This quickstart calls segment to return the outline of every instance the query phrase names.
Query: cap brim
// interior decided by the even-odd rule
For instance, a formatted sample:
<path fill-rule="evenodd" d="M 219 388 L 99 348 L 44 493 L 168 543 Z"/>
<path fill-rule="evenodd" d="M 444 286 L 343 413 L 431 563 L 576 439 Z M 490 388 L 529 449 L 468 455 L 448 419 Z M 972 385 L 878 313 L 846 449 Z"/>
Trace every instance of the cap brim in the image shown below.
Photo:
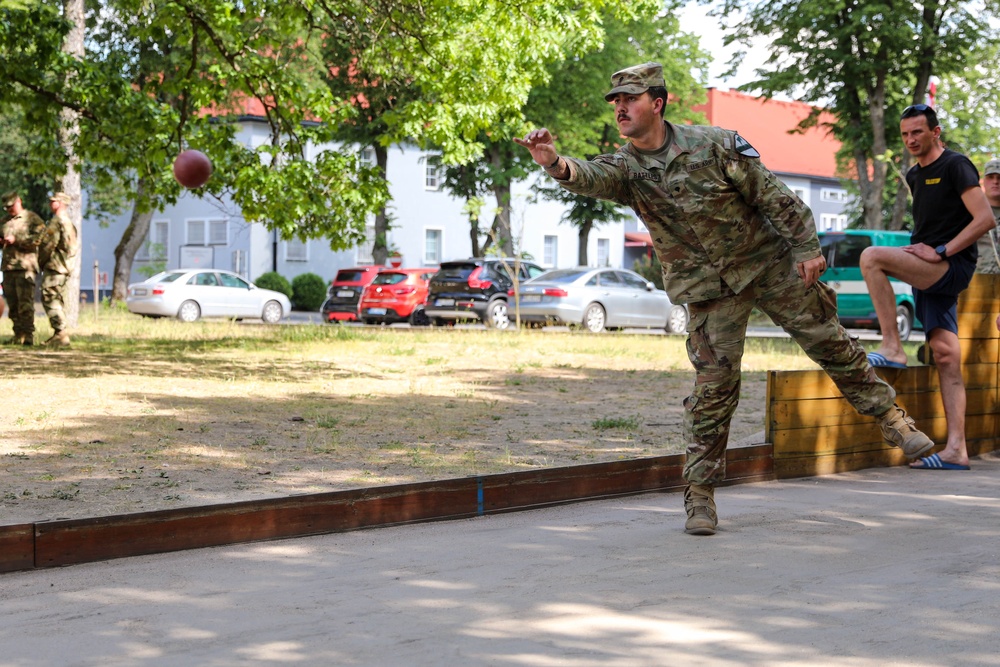
<path fill-rule="evenodd" d="M 986 176 L 996 174 L 1000 174 L 1000 169 L 991 169 L 993 170 L 988 170 L 984 172 L 984 176 Z"/>
<path fill-rule="evenodd" d="M 631 84 L 629 85 L 621 86 L 614 88 L 605 95 L 605 100 L 610 101 L 615 96 L 620 93 L 633 94 L 640 94 L 645 93 L 648 89 L 648 87 L 644 87 L 636 84 Z"/>

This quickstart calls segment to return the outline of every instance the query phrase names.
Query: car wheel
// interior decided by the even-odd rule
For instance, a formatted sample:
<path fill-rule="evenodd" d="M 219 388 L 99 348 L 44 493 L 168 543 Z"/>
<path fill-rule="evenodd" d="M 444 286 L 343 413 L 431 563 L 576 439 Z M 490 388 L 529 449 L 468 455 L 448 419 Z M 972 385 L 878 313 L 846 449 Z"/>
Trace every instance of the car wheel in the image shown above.
<path fill-rule="evenodd" d="M 896 323 L 900 338 L 903 342 L 909 339 L 913 326 L 913 315 L 908 306 L 903 304 L 899 304 L 896 310 Z"/>
<path fill-rule="evenodd" d="M 509 328 L 511 323 L 508 314 L 507 302 L 501 299 L 497 299 L 488 306 L 486 317 L 484 321 L 487 327 L 499 330 L 505 330 Z"/>
<path fill-rule="evenodd" d="M 178 310 L 177 317 L 179 320 L 188 323 L 197 321 L 201 315 L 200 306 L 194 300 L 187 300 L 182 303 Z"/>
<path fill-rule="evenodd" d="M 667 333 L 673 333 L 678 334 L 686 332 L 689 319 L 688 313 L 685 307 L 680 305 L 673 305 L 668 314 L 666 329 Z"/>
<path fill-rule="evenodd" d="M 274 324 L 279 322 L 283 315 L 283 308 L 277 301 L 268 301 L 263 308 L 261 317 L 264 322 L 270 324 Z"/>
<path fill-rule="evenodd" d="M 416 308 L 411 314 L 409 318 L 409 323 L 413 326 L 427 326 L 431 324 L 430 319 L 426 314 L 423 308 Z"/>
<path fill-rule="evenodd" d="M 603 331 L 605 327 L 606 317 L 605 309 L 599 304 L 594 303 L 589 305 L 585 311 L 583 321 L 583 326 L 593 333 L 599 333 Z"/>

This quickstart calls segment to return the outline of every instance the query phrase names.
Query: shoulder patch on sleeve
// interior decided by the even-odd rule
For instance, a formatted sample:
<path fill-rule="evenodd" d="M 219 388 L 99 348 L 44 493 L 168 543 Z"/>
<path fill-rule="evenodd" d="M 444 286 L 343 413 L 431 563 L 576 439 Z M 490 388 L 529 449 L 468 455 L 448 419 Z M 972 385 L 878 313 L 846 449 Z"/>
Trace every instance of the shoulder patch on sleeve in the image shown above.
<path fill-rule="evenodd" d="M 737 132 L 734 136 L 735 147 L 735 151 L 746 157 L 759 158 L 760 156 L 759 152 L 748 142 L 741 136 Z"/>

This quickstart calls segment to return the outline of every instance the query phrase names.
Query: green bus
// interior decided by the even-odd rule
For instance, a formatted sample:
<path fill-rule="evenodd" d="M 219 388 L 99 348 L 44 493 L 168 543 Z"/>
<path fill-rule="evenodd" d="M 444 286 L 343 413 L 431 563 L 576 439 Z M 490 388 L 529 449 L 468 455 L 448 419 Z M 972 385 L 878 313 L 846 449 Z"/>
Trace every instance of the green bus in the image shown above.
<path fill-rule="evenodd" d="M 836 291 L 838 299 L 838 316 L 846 328 L 879 328 L 878 320 L 865 282 L 862 275 L 859 264 L 862 251 L 869 246 L 885 246 L 900 247 L 910 244 L 910 232 L 873 230 L 847 230 L 839 232 L 818 232 L 823 253 L 827 262 L 827 269 L 821 277 L 822 281 Z M 914 315 L 914 299 L 910 285 L 890 277 L 896 298 L 896 321 L 901 340 L 907 340 L 914 328 L 923 328 Z"/>

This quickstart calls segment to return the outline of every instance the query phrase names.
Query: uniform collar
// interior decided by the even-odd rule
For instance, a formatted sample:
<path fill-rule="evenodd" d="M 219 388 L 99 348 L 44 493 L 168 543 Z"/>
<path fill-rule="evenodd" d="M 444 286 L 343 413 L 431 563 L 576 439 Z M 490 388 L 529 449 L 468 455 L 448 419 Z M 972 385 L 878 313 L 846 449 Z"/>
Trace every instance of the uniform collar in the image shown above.
<path fill-rule="evenodd" d="M 664 120 L 667 130 L 665 144 L 655 151 L 641 151 L 633 146 L 630 142 L 625 145 L 624 150 L 645 168 L 658 168 L 662 169 L 669 165 L 677 156 L 689 152 L 689 147 L 682 133 L 678 133 L 678 127 Z"/>

